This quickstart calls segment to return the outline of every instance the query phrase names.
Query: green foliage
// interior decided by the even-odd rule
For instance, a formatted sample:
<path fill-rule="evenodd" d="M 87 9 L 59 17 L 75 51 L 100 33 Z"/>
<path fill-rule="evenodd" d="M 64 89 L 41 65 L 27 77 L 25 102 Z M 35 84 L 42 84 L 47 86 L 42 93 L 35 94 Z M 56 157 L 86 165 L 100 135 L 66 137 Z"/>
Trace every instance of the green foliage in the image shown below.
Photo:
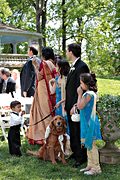
<path fill-rule="evenodd" d="M 120 60 L 118 42 L 116 34 L 118 35 L 118 32 L 113 31 L 113 27 L 115 22 L 115 17 L 117 12 L 119 8 L 117 8 L 118 1 L 114 1 L 108 2 L 110 1 L 104 1 L 104 5 L 101 12 L 100 11 L 99 16 L 96 16 L 96 14 L 93 18 L 93 22 L 91 22 L 91 21 L 87 23 L 86 32 L 87 41 L 86 39 L 87 49 L 86 47 L 87 58 L 89 61 L 90 68 L 95 72 L 100 75 L 108 75 L 112 74 L 115 75 L 119 75 L 120 71 L 119 72 L 120 67 L 120 63 L 119 58 Z"/>
<path fill-rule="evenodd" d="M 18 28 L 20 28 L 31 31 L 35 30 L 36 27 L 35 22 L 36 18 L 35 14 L 35 10 L 33 6 L 32 5 L 33 1 L 31 0 L 30 1 L 26 0 L 7 0 L 7 2 L 8 2 L 13 14 L 7 19 L 6 20 L 11 24 L 17 27 Z"/>
<path fill-rule="evenodd" d="M 10 44 L 5 44 L 3 47 L 2 53 L 7 53 L 5 54 L 9 53 L 7 54 L 12 53 L 12 48 Z"/>
<path fill-rule="evenodd" d="M 102 121 L 102 127 L 103 129 L 105 125 L 109 122 L 115 121 L 114 122 L 117 126 L 118 127 L 120 128 L 120 96 L 115 96 L 106 94 L 106 95 L 100 97 L 98 104 L 97 102 L 97 107 L 98 111 L 100 114 L 100 116 L 102 120 L 101 123 Z M 114 124 L 109 123 L 108 126 L 108 128 L 112 130 L 112 125 Z"/>
<path fill-rule="evenodd" d="M 62 23 L 62 10 L 65 10 L 66 14 L 65 13 L 66 39 L 66 44 L 73 42 L 82 43 L 83 60 L 87 61 L 92 72 L 93 70 L 97 75 L 106 76 L 113 74 L 117 76 L 120 75 L 120 55 L 119 51 L 120 47 L 119 42 L 119 28 L 120 20 L 119 16 L 120 12 L 120 0 L 66 0 L 64 6 L 62 6 L 62 0 L 48 0 L 47 3 L 47 13 L 46 17 L 47 21 L 46 28 L 43 30 L 40 29 L 40 32 L 42 32 L 42 37 L 46 39 L 46 45 L 55 48 L 55 53 L 62 54 L 62 38 L 63 34 Z M 37 0 L 39 1 L 33 0 L 1 0 L 0 3 L 1 4 L 0 9 L 0 17 L 2 21 L 7 22 L 17 27 L 32 31 L 35 31 L 38 24 L 40 24 L 36 20 L 36 14 L 39 12 L 35 10 L 37 1 L 41 7 L 44 0 Z M 42 26 L 42 20 L 40 17 L 40 23 Z"/>
<path fill-rule="evenodd" d="M 17 50 L 18 54 L 27 54 L 28 48 L 28 43 L 26 42 L 22 42 L 24 43 L 19 43 L 17 46 Z"/>
<path fill-rule="evenodd" d="M 109 141 L 117 139 L 120 135 L 116 132 L 120 130 L 120 90 L 119 92 L 120 86 L 120 81 L 113 78 L 114 79 L 106 79 L 98 78 L 98 88 L 99 100 L 97 104 L 97 109 L 98 113 L 101 123 L 101 127 L 103 138 L 105 141 L 111 140 Z"/>
<path fill-rule="evenodd" d="M 5 21 L 7 17 L 12 15 L 12 13 L 11 8 L 10 8 L 8 3 L 7 0 L 0 0 L 0 19 L 2 19 L 3 23 Z"/>

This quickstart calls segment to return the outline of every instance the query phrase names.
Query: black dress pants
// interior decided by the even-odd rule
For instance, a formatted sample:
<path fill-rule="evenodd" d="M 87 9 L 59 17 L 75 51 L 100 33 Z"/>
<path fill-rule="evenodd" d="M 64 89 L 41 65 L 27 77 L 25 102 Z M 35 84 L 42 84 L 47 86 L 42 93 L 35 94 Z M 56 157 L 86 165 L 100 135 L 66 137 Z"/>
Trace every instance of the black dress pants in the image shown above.
<path fill-rule="evenodd" d="M 20 125 L 16 125 L 18 126 L 14 126 L 10 127 L 8 134 L 8 138 L 9 152 L 11 155 L 21 156 L 22 155 L 21 152 L 20 148 L 21 144 L 20 137 Z"/>
<path fill-rule="evenodd" d="M 87 161 L 87 149 L 83 147 L 84 148 L 81 148 L 80 133 L 80 122 L 73 122 L 71 119 L 71 115 L 68 113 L 67 112 L 69 126 L 70 130 L 70 142 L 72 153 L 73 151 L 74 159 L 77 161 L 75 162 L 80 162 L 81 164 Z"/>

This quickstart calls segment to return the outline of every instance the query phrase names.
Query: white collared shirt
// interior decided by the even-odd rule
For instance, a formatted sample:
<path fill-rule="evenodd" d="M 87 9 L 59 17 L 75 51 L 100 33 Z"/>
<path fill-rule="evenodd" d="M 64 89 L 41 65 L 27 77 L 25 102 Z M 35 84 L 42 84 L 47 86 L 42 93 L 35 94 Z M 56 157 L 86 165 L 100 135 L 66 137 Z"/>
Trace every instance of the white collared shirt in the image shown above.
<path fill-rule="evenodd" d="M 80 57 L 78 57 L 71 65 L 72 68 Z"/>
<path fill-rule="evenodd" d="M 11 112 L 10 120 L 9 125 L 10 123 L 10 127 L 13 126 L 19 125 L 23 124 L 24 121 L 23 116 L 15 114 L 14 115 L 14 111 L 13 113 Z M 16 112 L 15 111 L 15 113 L 16 113 Z"/>

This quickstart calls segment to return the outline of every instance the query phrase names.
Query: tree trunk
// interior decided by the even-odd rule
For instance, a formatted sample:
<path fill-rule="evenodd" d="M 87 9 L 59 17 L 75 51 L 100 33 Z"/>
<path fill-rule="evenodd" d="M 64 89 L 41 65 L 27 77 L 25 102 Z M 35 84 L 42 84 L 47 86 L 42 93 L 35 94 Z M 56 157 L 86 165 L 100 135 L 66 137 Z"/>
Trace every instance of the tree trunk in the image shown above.
<path fill-rule="evenodd" d="M 36 29 L 38 33 L 41 33 L 42 37 L 38 40 L 39 46 L 39 52 L 41 56 L 41 50 L 43 46 L 46 46 L 46 39 L 45 34 L 46 20 L 46 12 L 47 0 L 36 0 L 36 8 L 35 6 L 36 12 Z"/>
<path fill-rule="evenodd" d="M 41 0 L 36 0 L 36 8 L 35 6 L 36 12 L 36 28 L 37 32 L 43 34 L 41 33 L 40 24 L 40 18 L 41 10 L 39 6 L 39 1 Z M 38 38 L 39 50 L 40 55 L 41 54 L 42 40 L 42 38 L 40 38 L 39 40 Z"/>
<path fill-rule="evenodd" d="M 66 11 L 64 7 L 65 3 L 65 0 L 62 0 L 62 47 L 63 55 L 65 58 L 66 46 L 66 27 L 65 23 L 66 17 Z"/>
<path fill-rule="evenodd" d="M 43 38 L 43 46 L 46 46 L 46 35 L 45 37 L 46 23 L 47 19 L 46 16 L 46 12 L 47 0 L 44 2 L 44 4 L 42 12 L 42 26 L 41 24 L 42 28 L 41 27 L 43 37 L 42 40 Z"/>
<path fill-rule="evenodd" d="M 79 36 L 79 33 L 83 34 L 81 33 L 83 33 L 83 29 L 81 29 L 82 19 L 82 17 L 78 18 L 77 19 L 77 20 L 79 28 L 78 28 L 80 32 L 78 32 L 78 35 L 79 39 L 78 37 L 78 42 L 81 47 L 82 44 L 82 40 L 84 39 L 80 37 L 82 36 Z M 81 52 L 80 54 L 80 59 L 81 57 Z"/>

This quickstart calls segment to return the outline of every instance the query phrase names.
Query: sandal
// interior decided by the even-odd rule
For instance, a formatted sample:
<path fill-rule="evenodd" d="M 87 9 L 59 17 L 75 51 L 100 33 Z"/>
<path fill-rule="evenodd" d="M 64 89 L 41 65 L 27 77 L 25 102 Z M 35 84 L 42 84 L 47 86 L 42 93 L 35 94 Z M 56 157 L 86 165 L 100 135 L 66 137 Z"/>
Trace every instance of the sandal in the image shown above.
<path fill-rule="evenodd" d="M 96 175 L 101 173 L 101 170 L 90 169 L 90 170 L 83 173 L 86 175 Z"/>
<path fill-rule="evenodd" d="M 83 172 L 91 170 L 91 167 L 87 167 L 79 170 L 81 171 L 79 172 Z"/>

